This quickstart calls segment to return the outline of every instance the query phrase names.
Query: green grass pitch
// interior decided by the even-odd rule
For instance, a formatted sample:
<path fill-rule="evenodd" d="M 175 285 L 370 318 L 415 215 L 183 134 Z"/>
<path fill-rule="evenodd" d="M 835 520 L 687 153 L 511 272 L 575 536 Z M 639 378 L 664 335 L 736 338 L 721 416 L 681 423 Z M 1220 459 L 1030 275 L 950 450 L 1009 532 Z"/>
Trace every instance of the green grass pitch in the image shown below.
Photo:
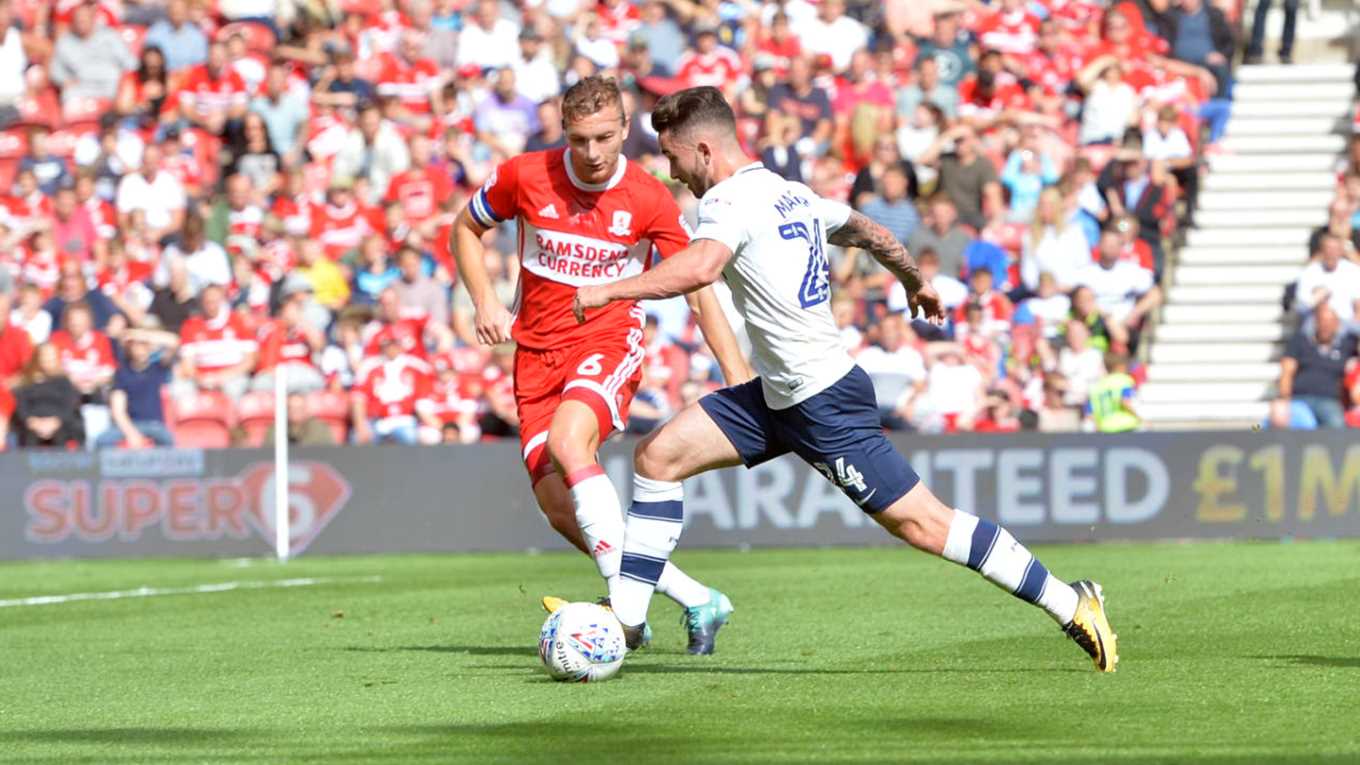
<path fill-rule="evenodd" d="M 347 578 L 314 586 L 0 608 L 0 763 L 627 763 L 951 762 L 956 763 L 1359 762 L 1360 740 L 1360 542 L 1096 545 L 1038 548 L 1040 557 L 1060 576 L 1097 578 L 1104 586 L 1123 657 L 1118 674 L 1102 676 L 1046 617 L 959 568 L 901 548 L 682 552 L 677 562 L 729 593 L 738 608 L 713 657 L 687 657 L 676 606 L 654 602 L 655 648 L 630 657 L 618 679 L 594 685 L 557 685 L 541 673 L 535 651 L 542 592 L 589 599 L 600 589 L 588 560 L 568 554 L 304 558 L 283 566 L 209 561 L 69 562 L 0 565 L 0 601 L 41 595 L 308 577 Z"/>

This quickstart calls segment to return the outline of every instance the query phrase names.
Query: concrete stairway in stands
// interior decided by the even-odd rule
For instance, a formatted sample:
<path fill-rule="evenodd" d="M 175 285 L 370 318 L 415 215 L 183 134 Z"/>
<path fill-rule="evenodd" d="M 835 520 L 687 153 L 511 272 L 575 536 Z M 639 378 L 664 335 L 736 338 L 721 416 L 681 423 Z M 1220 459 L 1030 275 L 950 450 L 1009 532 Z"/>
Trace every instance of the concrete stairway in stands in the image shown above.
<path fill-rule="evenodd" d="M 1202 184 L 1197 229 L 1191 230 L 1169 274 L 1167 300 L 1153 333 L 1147 382 L 1140 391 L 1141 411 L 1149 429 L 1245 427 L 1264 418 L 1274 393 L 1282 342 L 1293 327 L 1280 305 L 1284 287 L 1296 278 L 1307 257 L 1307 241 L 1312 229 L 1325 222 L 1335 183 L 1335 167 L 1349 129 L 1354 89 L 1350 65 L 1241 66 L 1233 114 L 1223 141 L 1223 152 L 1212 156 Z"/>

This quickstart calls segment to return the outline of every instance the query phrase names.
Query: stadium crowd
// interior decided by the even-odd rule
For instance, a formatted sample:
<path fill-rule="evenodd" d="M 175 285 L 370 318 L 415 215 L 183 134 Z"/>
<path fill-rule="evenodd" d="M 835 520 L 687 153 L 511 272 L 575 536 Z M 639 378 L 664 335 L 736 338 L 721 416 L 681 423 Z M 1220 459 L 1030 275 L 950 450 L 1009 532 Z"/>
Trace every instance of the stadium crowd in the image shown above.
<path fill-rule="evenodd" d="M 479 348 L 448 246 L 448 224 L 499 162 L 520 152 L 564 145 L 556 94 L 586 74 L 616 76 L 633 119 L 624 153 L 664 179 L 667 170 L 646 117 L 659 97 L 692 84 L 719 86 L 735 106 L 749 151 L 778 172 L 861 209 L 906 242 L 952 313 L 943 330 L 909 319 L 902 287 L 862 252 L 832 253 L 833 309 L 847 346 L 874 378 L 886 427 L 932 431 L 1135 429 L 1139 333 L 1158 302 L 1167 241 L 1192 220 L 1200 157 L 1222 133 L 1231 105 L 1233 36 L 1225 10 L 1204 0 L 964 0 L 520 0 L 0 0 L 0 412 L 1 444 L 39 447 L 257 444 L 269 435 L 275 372 L 287 369 L 289 437 L 302 443 L 468 442 L 514 434 L 513 348 Z M 648 306 L 647 357 L 629 428 L 644 431 L 721 382 L 681 300 Z M 489 234 L 487 266 L 508 305 L 518 271 L 513 225 Z M 695 201 L 677 187 L 682 208 L 692 213 Z"/>

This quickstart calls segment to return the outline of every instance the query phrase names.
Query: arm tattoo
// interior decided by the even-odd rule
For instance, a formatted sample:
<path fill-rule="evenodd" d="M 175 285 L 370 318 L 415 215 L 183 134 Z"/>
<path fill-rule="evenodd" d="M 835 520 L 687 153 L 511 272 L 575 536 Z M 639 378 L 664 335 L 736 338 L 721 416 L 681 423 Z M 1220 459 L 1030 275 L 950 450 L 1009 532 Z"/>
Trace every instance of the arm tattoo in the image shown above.
<path fill-rule="evenodd" d="M 920 289 L 922 282 L 919 271 L 913 259 L 903 244 L 896 239 L 886 228 L 857 211 L 852 211 L 846 222 L 828 237 L 828 242 L 837 246 L 861 248 L 866 251 L 900 280 L 910 293 Z"/>

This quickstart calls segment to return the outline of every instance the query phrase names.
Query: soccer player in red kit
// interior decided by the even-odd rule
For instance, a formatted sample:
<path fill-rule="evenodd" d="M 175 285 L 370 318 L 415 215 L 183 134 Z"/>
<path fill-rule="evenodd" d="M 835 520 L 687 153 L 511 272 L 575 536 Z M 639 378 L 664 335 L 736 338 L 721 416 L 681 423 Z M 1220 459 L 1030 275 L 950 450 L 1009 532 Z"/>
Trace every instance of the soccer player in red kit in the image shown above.
<path fill-rule="evenodd" d="M 596 460 L 597 448 L 611 433 L 623 430 L 646 351 L 642 343 L 644 315 L 635 302 L 622 302 L 594 312 L 579 326 L 571 311 L 576 287 L 611 282 L 644 271 L 655 249 L 663 259 L 689 244 L 688 226 L 667 187 L 620 154 L 630 124 L 614 80 L 589 76 L 565 91 L 561 108 L 568 147 L 520 155 L 501 164 L 455 220 L 451 244 L 460 274 L 474 304 L 477 339 L 488 346 L 516 340 L 514 380 L 523 456 L 541 510 L 558 532 L 594 559 L 607 584 L 619 577 L 624 529 L 623 514 L 615 489 Z M 666 593 L 686 608 L 691 653 L 711 653 L 713 635 L 732 609 L 726 597 L 668 564 L 661 577 Z M 498 223 L 516 219 L 522 269 L 514 308 L 501 305 L 484 270 L 482 236 Z M 689 301 L 726 380 L 735 383 L 752 375 L 713 293 L 704 290 Z M 544 598 L 544 606 L 551 610 L 558 599 Z"/>

